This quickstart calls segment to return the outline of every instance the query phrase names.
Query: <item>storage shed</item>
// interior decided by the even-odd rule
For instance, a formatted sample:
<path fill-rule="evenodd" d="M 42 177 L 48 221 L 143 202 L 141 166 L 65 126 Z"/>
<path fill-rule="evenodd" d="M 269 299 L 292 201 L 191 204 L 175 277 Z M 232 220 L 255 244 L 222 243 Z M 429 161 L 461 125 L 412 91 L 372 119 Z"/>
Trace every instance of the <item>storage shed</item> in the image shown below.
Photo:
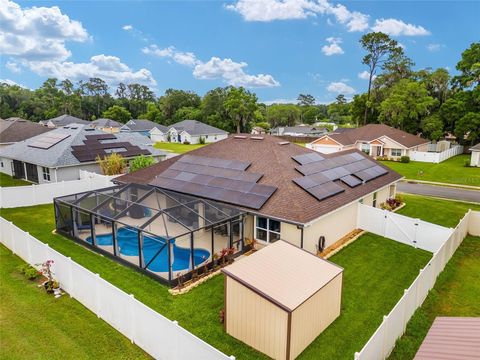
<path fill-rule="evenodd" d="M 232 336 L 275 359 L 294 359 L 325 329 L 339 316 L 341 307 L 342 280 L 343 268 L 320 258 L 285 241 L 280 240 L 252 254 L 237 261 L 223 270 L 225 277 L 225 330 Z"/>

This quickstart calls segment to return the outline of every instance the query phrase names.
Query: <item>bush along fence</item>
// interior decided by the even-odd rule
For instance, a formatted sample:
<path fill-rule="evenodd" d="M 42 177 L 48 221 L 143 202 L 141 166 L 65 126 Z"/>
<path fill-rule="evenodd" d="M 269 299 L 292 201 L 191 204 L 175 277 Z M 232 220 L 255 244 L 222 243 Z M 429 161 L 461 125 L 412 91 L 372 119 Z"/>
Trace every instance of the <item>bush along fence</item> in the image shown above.
<path fill-rule="evenodd" d="M 107 187 L 113 185 L 112 181 L 116 176 L 106 176 L 86 171 L 80 170 L 80 179 L 78 180 L 57 182 L 45 184 L 13 187 L 0 187 L 0 207 L 7 208 L 30 206 L 52 203 L 54 198 L 57 197 L 76 193 L 89 190 L 93 190 Z"/>
<path fill-rule="evenodd" d="M 229 357 L 181 327 L 176 321 L 172 321 L 163 316 L 108 282 L 50 247 L 17 227 L 0 216 L 0 242 L 21 258 L 31 265 L 43 263 L 47 260 L 53 260 L 52 268 L 55 280 L 59 281 L 61 288 L 71 296 L 112 326 L 153 357 L 157 359 L 167 359 L 184 360 L 190 359 L 235 360 L 233 356 Z"/>
<path fill-rule="evenodd" d="M 408 289 L 404 290 L 404 294 L 389 314 L 384 317 L 381 324 L 360 352 L 355 353 L 354 360 L 372 360 L 385 359 L 392 351 L 398 338 L 402 336 L 405 331 L 408 322 L 416 310 L 420 307 L 435 283 L 436 279 L 469 232 L 473 236 L 480 236 L 480 212 L 469 211 L 454 229 L 442 228 L 449 231 L 448 233 L 418 220 L 410 219 L 411 224 L 407 224 L 408 220 L 398 218 L 403 216 L 398 214 L 376 214 L 370 210 L 369 215 L 383 216 L 384 220 L 380 228 L 371 229 L 367 230 L 392 239 L 404 243 L 407 237 L 411 241 L 409 245 L 428 250 L 434 253 L 432 258 L 419 274 Z M 369 225 L 373 220 L 366 219 L 365 214 L 360 214 L 358 222 L 360 226 Z M 384 211 L 372 208 L 366 210 L 361 207 L 359 212 L 372 209 L 384 213 Z M 399 226 L 405 226 L 403 231 L 394 228 Z M 417 227 L 416 232 L 411 227 Z"/>

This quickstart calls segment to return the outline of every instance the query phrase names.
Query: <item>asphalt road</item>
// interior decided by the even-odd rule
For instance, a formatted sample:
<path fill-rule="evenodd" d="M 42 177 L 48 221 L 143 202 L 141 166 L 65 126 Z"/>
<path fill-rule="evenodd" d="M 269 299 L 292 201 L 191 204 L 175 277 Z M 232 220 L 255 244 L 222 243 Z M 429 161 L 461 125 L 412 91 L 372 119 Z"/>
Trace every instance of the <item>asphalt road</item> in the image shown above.
<path fill-rule="evenodd" d="M 399 182 L 397 185 L 397 191 L 405 193 L 415 194 L 420 195 L 432 196 L 449 199 L 466 201 L 471 202 L 476 202 L 480 203 L 480 191 L 474 190 L 442 186 L 431 185 L 416 183 Z"/>

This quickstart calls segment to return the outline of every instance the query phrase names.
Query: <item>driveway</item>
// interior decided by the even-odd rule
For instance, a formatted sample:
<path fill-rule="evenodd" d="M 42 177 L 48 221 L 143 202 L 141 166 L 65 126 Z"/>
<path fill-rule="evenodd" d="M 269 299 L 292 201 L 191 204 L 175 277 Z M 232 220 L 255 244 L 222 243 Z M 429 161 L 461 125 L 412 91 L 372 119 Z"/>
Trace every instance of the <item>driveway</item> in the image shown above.
<path fill-rule="evenodd" d="M 415 183 L 399 182 L 397 185 L 397 191 L 405 193 L 415 194 L 420 195 L 433 196 L 443 198 L 472 202 L 476 202 L 480 203 L 480 191 L 443 186 L 430 185 L 424 184 Z"/>

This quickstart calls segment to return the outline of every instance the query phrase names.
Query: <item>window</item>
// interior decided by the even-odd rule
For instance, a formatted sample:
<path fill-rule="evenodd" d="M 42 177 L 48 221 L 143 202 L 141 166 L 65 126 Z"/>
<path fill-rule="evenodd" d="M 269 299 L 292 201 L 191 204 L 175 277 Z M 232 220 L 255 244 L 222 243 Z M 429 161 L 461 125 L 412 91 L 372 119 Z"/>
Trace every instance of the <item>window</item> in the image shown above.
<path fill-rule="evenodd" d="M 373 196 L 373 200 L 372 205 L 374 207 L 376 207 L 377 199 L 377 192 L 374 192 Z"/>
<path fill-rule="evenodd" d="M 0 163 L 0 167 L 2 167 L 3 169 L 4 165 L 3 161 L 2 160 Z"/>
<path fill-rule="evenodd" d="M 361 151 L 367 154 L 371 153 L 370 152 L 370 145 L 367 143 L 362 143 L 361 146 Z"/>
<path fill-rule="evenodd" d="M 43 177 L 43 178 L 45 181 L 49 181 L 51 180 L 50 175 L 50 171 L 49 171 L 50 169 L 46 167 L 42 167 Z"/>
<path fill-rule="evenodd" d="M 256 217 L 256 227 L 255 236 L 257 240 L 268 243 L 274 242 L 280 239 L 281 225 L 279 221 L 267 218 L 261 217 Z"/>
<path fill-rule="evenodd" d="M 400 149 L 391 149 L 391 156 L 402 156 L 402 150 Z"/>

